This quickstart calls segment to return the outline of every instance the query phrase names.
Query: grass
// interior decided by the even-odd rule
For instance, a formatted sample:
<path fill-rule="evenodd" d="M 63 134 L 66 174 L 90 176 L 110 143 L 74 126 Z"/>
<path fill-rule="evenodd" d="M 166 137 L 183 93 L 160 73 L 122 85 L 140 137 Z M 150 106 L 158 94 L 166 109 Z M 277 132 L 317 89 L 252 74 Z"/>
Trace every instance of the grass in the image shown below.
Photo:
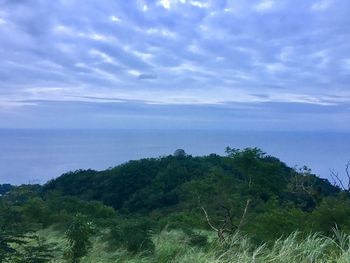
<path fill-rule="evenodd" d="M 262 262 L 281 263 L 317 263 L 321 262 L 330 263 L 350 263 L 350 236 L 335 229 L 333 237 L 328 237 L 318 234 L 311 234 L 305 237 L 297 232 L 268 244 L 254 245 L 247 236 L 237 233 L 224 243 L 220 243 L 215 240 L 213 233 L 209 232 L 204 233 L 210 237 L 207 245 L 202 247 L 190 245 L 189 237 L 181 231 L 165 231 L 153 236 L 153 241 L 155 245 L 155 251 L 151 254 L 144 254 L 140 253 L 135 255 L 117 247 L 111 248 L 108 242 L 104 237 L 106 233 L 100 233 L 92 239 L 93 245 L 87 256 L 82 259 L 81 263 L 170 263 L 174 262 L 185 263 L 258 263 Z M 51 262 L 65 262 L 62 258 L 63 251 L 66 247 L 66 241 L 62 233 L 49 229 L 39 232 L 39 234 L 45 237 L 47 241 L 57 243 L 57 252 L 56 259 Z"/>

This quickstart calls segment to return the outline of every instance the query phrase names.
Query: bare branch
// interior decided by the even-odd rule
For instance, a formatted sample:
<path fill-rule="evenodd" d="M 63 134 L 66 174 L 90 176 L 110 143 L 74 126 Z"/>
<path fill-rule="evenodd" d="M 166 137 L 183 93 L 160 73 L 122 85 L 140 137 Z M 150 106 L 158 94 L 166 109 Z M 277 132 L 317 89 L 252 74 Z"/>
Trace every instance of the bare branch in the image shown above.
<path fill-rule="evenodd" d="M 344 170 L 346 170 L 346 174 L 348 179 L 348 186 L 347 191 L 350 191 L 350 177 L 349 170 L 350 164 L 350 160 L 349 160 L 346 165 L 346 169 Z"/>
<path fill-rule="evenodd" d="M 212 225 L 210 221 L 209 217 L 205 209 L 203 208 L 205 207 L 201 207 L 204 213 L 209 226 L 215 231 L 218 232 L 220 231 Z"/>
<path fill-rule="evenodd" d="M 330 170 L 331 174 L 331 176 L 334 180 L 335 177 L 338 182 L 338 184 L 343 190 L 348 191 L 349 191 L 349 188 L 345 188 L 345 187 L 342 181 L 339 176 L 338 172 L 333 171 L 335 170 Z M 348 162 L 347 169 L 348 171 L 348 165 L 350 165 Z M 348 172 L 347 170 L 347 174 L 348 176 Z M 350 180 L 350 176 L 349 179 Z M 350 181 L 348 182 L 350 183 Z"/>
<path fill-rule="evenodd" d="M 214 227 L 210 221 L 208 214 L 205 209 L 204 207 L 201 207 L 204 213 L 208 224 L 213 230 L 217 232 L 218 237 L 220 241 L 225 242 L 226 242 L 225 236 L 226 232 L 227 234 L 231 234 L 235 231 L 233 231 L 234 227 L 237 231 L 238 230 L 238 226 L 237 226 L 234 224 L 233 224 L 231 215 L 230 210 L 230 209 L 222 205 L 221 204 L 221 208 L 225 211 L 225 213 L 222 226 L 217 228 L 218 227 Z M 247 205 L 244 213 L 243 216 L 244 218 L 247 209 Z"/>
<path fill-rule="evenodd" d="M 304 182 L 302 182 L 301 187 L 303 191 L 307 193 L 307 194 L 313 198 L 313 195 L 311 191 L 306 188 Z"/>
<path fill-rule="evenodd" d="M 237 227 L 234 223 L 233 223 L 231 214 L 230 209 L 222 205 L 221 204 L 221 208 L 225 210 L 225 219 L 222 221 L 224 221 L 224 225 L 221 227 L 223 228 L 230 224 L 232 229 L 233 226 L 234 227 L 238 228 Z M 229 232 L 231 232 L 231 230 L 226 230 Z"/>
<path fill-rule="evenodd" d="M 332 183 L 333 186 L 338 187 L 338 184 L 333 174 L 331 173 L 333 172 L 330 168 L 330 175 L 333 182 Z"/>
<path fill-rule="evenodd" d="M 308 182 L 306 181 L 307 177 L 303 176 L 299 177 L 297 173 L 295 176 L 295 185 L 293 185 L 294 189 L 296 189 L 292 192 L 297 193 L 304 192 L 308 195 L 315 201 L 314 193 L 312 192 L 315 182 L 315 178 L 312 182 L 310 177 Z"/>
<path fill-rule="evenodd" d="M 244 222 L 245 217 L 247 213 L 249 205 L 251 201 L 250 199 L 247 199 L 245 208 L 240 221 L 238 226 L 237 229 L 238 230 L 240 229 Z"/>

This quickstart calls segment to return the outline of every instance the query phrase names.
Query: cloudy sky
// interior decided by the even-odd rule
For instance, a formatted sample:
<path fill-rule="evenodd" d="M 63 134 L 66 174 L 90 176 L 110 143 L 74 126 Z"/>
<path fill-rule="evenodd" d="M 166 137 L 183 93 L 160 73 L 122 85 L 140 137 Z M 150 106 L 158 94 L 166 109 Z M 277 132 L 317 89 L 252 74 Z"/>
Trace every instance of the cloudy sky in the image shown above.
<path fill-rule="evenodd" d="M 0 127 L 13 128 L 75 128 L 82 127 L 97 128 L 181 128 L 291 130 L 329 130 L 350 131 L 350 0 L 344 0 L 116 0 L 0 0 Z"/>

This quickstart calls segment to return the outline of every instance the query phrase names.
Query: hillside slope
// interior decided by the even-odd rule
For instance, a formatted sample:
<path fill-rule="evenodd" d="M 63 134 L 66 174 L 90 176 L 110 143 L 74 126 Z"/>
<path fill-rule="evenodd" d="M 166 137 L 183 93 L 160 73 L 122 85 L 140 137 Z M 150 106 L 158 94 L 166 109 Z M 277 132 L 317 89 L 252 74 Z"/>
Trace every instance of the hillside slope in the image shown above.
<path fill-rule="evenodd" d="M 287 166 L 277 158 L 267 155 L 259 149 L 251 148 L 240 150 L 227 148 L 227 156 L 222 157 L 214 154 L 201 157 L 193 157 L 189 155 L 168 156 L 156 159 L 144 159 L 136 161 L 131 161 L 116 167 L 103 171 L 83 170 L 67 173 L 47 183 L 43 188 L 43 195 L 54 191 L 63 196 L 73 196 L 86 201 L 98 201 L 117 210 L 119 214 L 127 216 L 134 215 L 145 216 L 165 225 L 174 225 L 178 226 L 182 224 L 193 227 L 206 227 L 207 223 L 202 210 L 205 208 L 211 220 L 217 224 L 229 216 L 232 227 L 239 224 L 246 208 L 244 228 L 255 235 L 265 238 L 274 238 L 283 233 L 289 233 L 298 228 L 322 230 L 330 229 L 334 226 L 334 222 L 329 222 L 321 227 L 310 218 L 306 220 L 310 224 L 301 224 L 326 201 L 335 202 L 340 192 L 338 188 L 330 184 L 327 180 L 316 177 L 306 168 L 297 171 Z M 271 221 L 275 221 L 279 224 L 271 229 Z M 247 208 L 247 199 L 249 203 Z"/>

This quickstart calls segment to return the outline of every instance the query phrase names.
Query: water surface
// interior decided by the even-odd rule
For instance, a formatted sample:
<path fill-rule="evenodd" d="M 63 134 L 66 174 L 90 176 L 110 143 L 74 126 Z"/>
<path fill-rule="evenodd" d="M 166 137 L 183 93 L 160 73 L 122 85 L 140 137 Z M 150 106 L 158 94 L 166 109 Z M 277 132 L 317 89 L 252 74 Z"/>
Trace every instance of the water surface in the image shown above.
<path fill-rule="evenodd" d="M 259 147 L 269 154 L 276 156 L 291 166 L 297 166 L 307 165 L 317 174 L 322 177 L 328 177 L 330 169 L 335 169 L 345 176 L 344 166 L 350 158 L 350 133 L 316 132 L 257 132 L 178 130 L 18 130 L 0 129 L 0 183 L 11 183 L 15 184 L 36 182 L 43 183 L 68 171 L 89 168 L 100 170 L 120 164 L 129 160 L 150 157 L 156 157 L 171 154 L 178 148 L 183 148 L 188 153 L 194 155 L 206 155 L 212 153 L 224 154 L 224 150 L 226 146 L 238 148 L 251 147 Z"/>

